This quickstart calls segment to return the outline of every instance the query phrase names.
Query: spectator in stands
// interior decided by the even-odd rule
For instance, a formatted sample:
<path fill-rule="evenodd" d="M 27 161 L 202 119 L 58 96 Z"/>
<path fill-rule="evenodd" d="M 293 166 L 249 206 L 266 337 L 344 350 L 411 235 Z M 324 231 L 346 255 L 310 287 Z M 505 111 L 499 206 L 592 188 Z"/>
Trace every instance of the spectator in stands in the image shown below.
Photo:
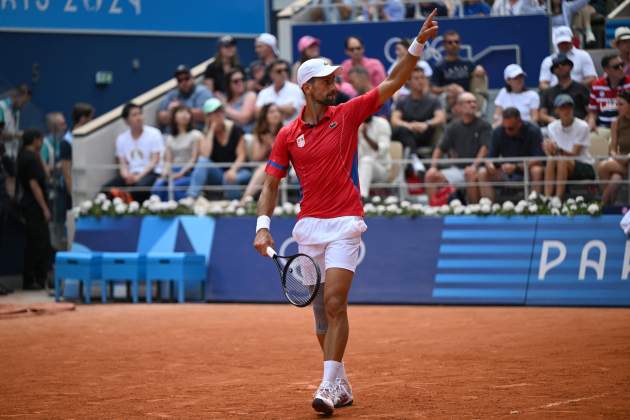
<path fill-rule="evenodd" d="M 352 4 L 350 4 L 348 0 L 314 0 L 312 9 L 311 10 L 311 19 L 314 21 L 324 21 L 334 23 L 341 21 L 346 21 L 353 18 L 353 11 Z"/>
<path fill-rule="evenodd" d="M 446 54 L 440 62 L 435 66 L 432 79 L 433 83 L 432 89 L 434 94 L 443 94 L 451 85 L 456 84 L 462 87 L 464 91 L 471 91 L 477 98 L 477 102 L 481 109 L 485 109 L 485 105 L 488 95 L 488 81 L 485 69 L 479 65 L 475 65 L 472 61 L 460 57 L 461 38 L 457 32 L 453 31 L 446 31 L 443 36 L 443 43 Z"/>
<path fill-rule="evenodd" d="M 103 187 L 105 192 L 111 192 L 111 188 L 126 187 L 135 187 L 143 190 L 131 191 L 132 196 L 137 202 L 142 202 L 149 197 L 151 188 L 158 176 L 155 170 L 159 163 L 160 156 L 164 149 L 162 134 L 156 128 L 145 125 L 141 106 L 132 103 L 128 103 L 123 107 L 121 115 L 129 129 L 120 134 L 116 140 L 116 155 L 119 166 L 118 174 Z M 167 119 L 171 122 L 171 116 Z"/>
<path fill-rule="evenodd" d="M 502 120 L 502 125 L 493 130 L 488 158 L 510 158 L 543 156 L 542 143 L 542 133 L 536 125 L 522 120 L 520 113 L 517 108 L 507 108 L 503 111 Z M 484 166 L 479 167 L 478 179 L 481 184 L 480 193 L 482 197 L 486 197 L 494 201 L 495 195 L 494 186 L 486 184 L 491 182 L 506 181 L 523 181 L 525 164 L 517 160 L 495 164 L 487 159 Z M 541 192 L 544 168 L 540 161 L 531 161 L 527 164 L 530 180 L 534 182 L 533 191 Z"/>
<path fill-rule="evenodd" d="M 518 64 L 510 64 L 504 70 L 504 79 L 507 85 L 500 90 L 495 100 L 495 109 L 493 127 L 496 127 L 501 124 L 502 112 L 505 108 L 513 107 L 518 109 L 524 121 L 530 121 L 535 124 L 538 122 L 538 109 L 540 105 L 540 100 L 539 95 L 535 92 L 527 89 L 525 85 L 525 80 L 526 74 Z"/>
<path fill-rule="evenodd" d="M 398 62 L 406 54 L 408 49 L 410 45 L 409 41 L 405 39 L 400 39 L 396 42 L 395 47 L 396 61 L 391 64 L 387 71 L 388 76 L 392 71 Z M 433 74 L 433 70 L 429 64 L 426 60 L 419 59 L 416 65 L 422 68 L 426 77 L 430 79 Z M 396 100 L 400 97 L 409 95 L 409 90 L 405 85 L 394 95 L 393 99 Z"/>
<path fill-rule="evenodd" d="M 251 176 L 251 171 L 241 165 L 246 161 L 247 155 L 243 129 L 229 120 L 226 121 L 222 103 L 216 98 L 210 98 L 204 105 L 203 110 L 206 115 L 206 126 L 205 135 L 200 143 L 199 156 L 191 177 L 191 182 L 186 194 L 190 197 L 196 198 L 200 196 L 204 185 L 217 186 L 221 185 L 231 187 L 247 184 Z M 238 199 L 240 195 L 240 190 L 229 188 L 225 191 L 225 197 L 229 199 Z M 217 166 L 213 164 L 229 164 L 229 167 Z"/>
<path fill-rule="evenodd" d="M 540 6 L 536 0 L 495 0 L 492 6 L 491 15 L 494 16 L 512 16 L 521 15 L 542 14 L 546 14 L 544 7 Z"/>
<path fill-rule="evenodd" d="M 95 110 L 93 106 L 88 103 L 78 102 L 73 106 L 72 115 L 72 128 L 64 135 L 64 139 L 71 145 L 73 141 L 73 131 L 83 126 L 89 122 L 93 119 L 95 114 Z"/>
<path fill-rule="evenodd" d="M 440 142 L 433 152 L 431 167 L 425 176 L 425 182 L 433 184 L 469 184 L 477 182 L 477 173 L 479 166 L 488 153 L 492 130 L 490 124 L 477 116 L 477 102 L 475 96 L 467 91 L 459 95 L 457 101 L 460 118 L 454 120 L 447 125 Z M 451 164 L 446 168 L 438 169 L 439 162 L 445 155 L 452 159 L 462 159 L 469 158 L 475 160 L 470 163 L 463 163 Z M 475 203 L 479 201 L 479 187 L 475 185 L 466 185 L 466 195 L 468 203 Z M 427 186 L 426 190 L 429 197 L 430 203 L 437 190 L 438 186 Z"/>
<path fill-rule="evenodd" d="M 206 100 L 212 97 L 212 93 L 203 85 L 196 85 L 193 77 L 189 68 L 184 65 L 179 65 L 176 69 L 174 75 L 177 82 L 177 89 L 170 92 L 166 95 L 160 103 L 158 110 L 158 124 L 163 131 L 168 129 L 172 122 L 171 120 L 172 110 L 177 107 L 182 105 L 188 107 L 191 111 L 193 115 L 194 123 L 200 124 L 204 122 L 202 107 Z"/>
<path fill-rule="evenodd" d="M 19 143 L 22 136 L 22 131 L 20 125 L 20 113 L 22 109 L 31 99 L 32 93 L 29 87 L 25 83 L 14 89 L 10 90 L 8 96 L 0 101 L 0 110 L 4 116 L 4 127 L 0 133 L 0 141 L 4 142 L 7 155 L 14 159 L 18 156 Z"/>
<path fill-rule="evenodd" d="M 556 120 L 557 116 L 555 112 L 554 102 L 557 96 L 563 94 L 567 94 L 573 99 L 574 103 L 573 112 L 576 117 L 582 119 L 587 117 L 590 91 L 582 84 L 574 81 L 571 77 L 571 71 L 574 63 L 564 54 L 559 54 L 552 60 L 551 72 L 558 78 L 558 84 L 542 92 L 541 97 L 541 106 L 539 114 L 539 122 L 543 125 L 547 125 Z"/>
<path fill-rule="evenodd" d="M 343 61 L 341 65 L 342 69 L 342 74 L 344 81 L 349 82 L 349 72 L 354 67 L 360 66 L 365 68 L 368 72 L 372 86 L 377 86 L 386 78 L 384 66 L 378 59 L 365 57 L 364 53 L 365 53 L 363 41 L 359 38 L 355 36 L 349 36 L 345 42 L 345 50 L 346 54 L 349 58 Z"/>
<path fill-rule="evenodd" d="M 588 123 L 595 136 L 594 141 L 599 141 L 603 138 L 607 143 L 610 136 L 610 128 L 612 121 L 618 116 L 617 107 L 617 98 L 621 92 L 630 90 L 630 76 L 626 76 L 624 72 L 624 64 L 620 56 L 616 54 L 612 54 L 602 58 L 601 65 L 605 72 L 603 76 L 595 81 L 592 85 L 589 104 Z"/>
<path fill-rule="evenodd" d="M 591 57 L 586 51 L 574 47 L 572 42 L 573 34 L 570 28 L 566 26 L 561 26 L 553 29 L 553 40 L 558 52 L 546 57 L 541 64 L 539 80 L 539 87 L 542 92 L 550 87 L 555 86 L 558 82 L 557 78 L 552 74 L 551 69 L 553 59 L 559 54 L 564 54 L 572 61 L 573 65 L 571 73 L 572 79 L 589 87 L 593 81 L 598 77 Z"/>
<path fill-rule="evenodd" d="M 228 87 L 227 74 L 231 71 L 241 66 L 237 52 L 236 41 L 232 36 L 227 35 L 219 38 L 217 52 L 214 57 L 214 61 L 207 66 L 204 75 L 204 83 L 208 90 L 216 96 L 226 96 L 228 92 Z"/>
<path fill-rule="evenodd" d="M 263 33 L 255 39 L 255 51 L 258 57 L 258 59 L 252 62 L 248 68 L 248 90 L 259 92 L 271 83 L 271 79 L 269 73 L 269 67 L 274 61 L 278 59 L 279 53 L 277 45 L 277 40 L 274 35 L 267 33 Z"/>
<path fill-rule="evenodd" d="M 365 68 L 358 66 L 351 68 L 348 76 L 350 83 L 357 95 L 361 95 L 370 91 L 373 87 L 370 81 L 369 73 Z M 389 113 L 391 104 L 391 101 L 387 101 L 375 114 L 380 116 L 389 117 Z"/>
<path fill-rule="evenodd" d="M 626 75 L 630 75 L 630 27 L 618 27 L 615 31 L 615 38 L 613 42 L 613 47 L 617 48 L 620 56 L 624 63 L 624 72 Z"/>
<path fill-rule="evenodd" d="M 557 96 L 554 102 L 555 111 L 559 118 L 548 126 L 548 138 L 544 140 L 543 149 L 546 155 L 550 157 L 572 157 L 572 160 L 547 160 L 545 171 L 545 196 L 550 197 L 554 195 L 562 199 L 565 193 L 566 183 L 568 179 L 582 180 L 595 178 L 593 166 L 594 161 L 589 152 L 590 141 L 588 124 L 583 120 L 574 117 L 573 110 L 574 102 L 570 95 L 562 94 Z"/>
<path fill-rule="evenodd" d="M 369 116 L 359 128 L 358 139 L 359 137 L 358 152 L 359 159 L 358 166 L 358 170 L 360 190 L 361 197 L 365 200 L 369 197 L 372 183 L 387 182 L 391 165 L 390 145 L 391 137 L 391 129 L 389 124 L 386 119 L 378 116 Z"/>
<path fill-rule="evenodd" d="M 463 8 L 461 5 L 457 5 L 453 14 L 454 17 L 483 16 L 489 16 L 491 13 L 491 7 L 483 0 L 463 0 Z"/>
<path fill-rule="evenodd" d="M 179 200 L 185 196 L 186 188 L 190 185 L 191 173 L 196 163 L 199 153 L 199 144 L 204 135 L 201 132 L 193 128 L 193 118 L 190 109 L 184 106 L 179 106 L 172 110 L 170 134 L 166 136 L 164 159 L 164 166 L 160 177 L 153 186 L 152 193 L 158 195 L 162 201 L 168 201 L 169 197 L 169 180 L 174 188 L 174 196 L 175 200 Z"/>
<path fill-rule="evenodd" d="M 552 26 L 554 28 L 563 26 L 567 27 L 571 27 L 574 21 L 574 17 L 579 14 L 585 14 L 583 21 L 585 40 L 587 44 L 593 43 L 595 41 L 595 37 L 592 31 L 590 22 L 591 16 L 595 11 L 592 6 L 589 5 L 589 0 L 574 0 L 570 1 L 564 0 L 551 0 L 550 5 L 550 11 Z"/>
<path fill-rule="evenodd" d="M 245 133 L 251 133 L 255 117 L 256 105 L 256 93 L 246 90 L 245 73 L 241 68 L 236 68 L 227 73 L 226 78 L 228 82 L 228 87 L 226 92 L 227 98 L 223 101 L 225 113 L 227 118 L 233 121 L 243 129 Z"/>
<path fill-rule="evenodd" d="M 43 134 L 37 130 L 28 129 L 23 132 L 22 147 L 17 158 L 17 187 L 20 192 L 16 195 L 21 198 L 19 204 L 25 224 L 26 245 L 24 249 L 23 289 L 41 289 L 46 281 L 51 255 L 49 230 L 48 223 L 51 219 L 51 214 L 47 202 L 48 191 L 45 171 L 39 155 L 43 140 Z"/>
<path fill-rule="evenodd" d="M 441 17 L 448 17 L 451 13 L 453 6 L 451 1 L 426 1 L 413 1 L 405 2 L 406 13 L 405 16 L 406 19 L 419 19 L 428 16 L 436 8 L 437 12 L 436 16 Z"/>
<path fill-rule="evenodd" d="M 610 204 L 615 197 L 617 189 L 619 185 L 614 183 L 608 184 L 605 181 L 618 182 L 624 181 L 628 179 L 628 165 L 630 162 L 630 91 L 625 91 L 620 93 L 617 99 L 618 118 L 613 121 L 611 127 L 611 139 L 609 151 L 610 159 L 600 162 L 598 169 L 599 179 L 603 182 L 604 189 L 601 202 L 605 205 Z"/>
<path fill-rule="evenodd" d="M 51 112 L 46 115 L 46 122 L 48 131 L 48 135 L 45 136 L 43 145 L 41 149 L 41 158 L 47 172 L 48 176 L 52 176 L 59 154 L 58 152 L 60 144 L 67 130 L 67 125 L 64 115 L 60 112 Z"/>
<path fill-rule="evenodd" d="M 283 126 L 283 122 L 282 115 L 277 105 L 271 103 L 263 106 L 256 122 L 253 132 L 253 141 L 251 155 L 251 161 L 264 162 L 254 171 L 241 200 L 244 204 L 249 196 L 253 198 L 262 188 L 265 176 L 265 168 L 276 136 Z"/>
<path fill-rule="evenodd" d="M 306 61 L 313 58 L 317 58 L 321 57 L 320 52 L 320 47 L 321 41 L 317 38 L 307 35 L 301 37 L 298 41 L 297 47 L 300 54 L 299 60 L 295 62 L 292 68 L 292 76 L 291 81 L 296 84 L 297 71 L 300 65 Z"/>
<path fill-rule="evenodd" d="M 445 123 L 446 117 L 438 98 L 428 92 L 429 81 L 421 68 L 416 66 L 407 85 L 411 94 L 398 100 L 393 107 L 391 122 L 393 129 L 393 139 L 401 142 L 411 153 L 412 159 L 417 159 L 417 147 L 432 147 L 434 143 L 434 135 Z M 422 170 L 416 162 L 416 171 Z"/>
<path fill-rule="evenodd" d="M 290 82 L 289 63 L 283 60 L 279 59 L 273 62 L 269 67 L 269 72 L 273 83 L 261 91 L 258 96 L 256 101 L 257 115 L 263 106 L 269 103 L 273 103 L 277 105 L 283 115 L 285 124 L 295 119 L 305 103 L 304 96 L 300 88 L 295 84 Z"/>

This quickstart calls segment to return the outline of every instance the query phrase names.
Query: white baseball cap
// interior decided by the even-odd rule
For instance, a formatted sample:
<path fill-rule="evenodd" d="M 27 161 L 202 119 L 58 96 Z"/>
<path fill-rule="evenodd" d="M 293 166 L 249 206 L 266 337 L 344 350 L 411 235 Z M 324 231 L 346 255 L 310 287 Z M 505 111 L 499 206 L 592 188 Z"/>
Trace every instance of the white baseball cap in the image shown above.
<path fill-rule="evenodd" d="M 553 30 L 553 36 L 554 44 L 556 45 L 563 42 L 572 42 L 573 36 L 572 30 L 567 26 L 559 26 Z"/>
<path fill-rule="evenodd" d="M 504 70 L 504 80 L 512 79 L 520 75 L 522 75 L 526 76 L 526 74 L 520 65 L 516 64 L 509 64 Z"/>
<path fill-rule="evenodd" d="M 618 27 L 615 31 L 615 41 L 622 41 L 630 39 L 630 28 L 625 26 L 623 27 Z"/>
<path fill-rule="evenodd" d="M 310 59 L 301 64 L 297 72 L 297 83 L 300 88 L 305 83 L 311 79 L 317 77 L 326 77 L 336 72 L 341 67 L 339 66 L 331 65 L 328 60 L 320 58 L 313 58 L 315 59 Z"/>
<path fill-rule="evenodd" d="M 277 38 L 273 35 L 269 33 L 261 33 L 256 39 L 256 41 L 269 46 L 274 51 L 275 55 L 279 55 L 279 51 L 277 45 Z"/>

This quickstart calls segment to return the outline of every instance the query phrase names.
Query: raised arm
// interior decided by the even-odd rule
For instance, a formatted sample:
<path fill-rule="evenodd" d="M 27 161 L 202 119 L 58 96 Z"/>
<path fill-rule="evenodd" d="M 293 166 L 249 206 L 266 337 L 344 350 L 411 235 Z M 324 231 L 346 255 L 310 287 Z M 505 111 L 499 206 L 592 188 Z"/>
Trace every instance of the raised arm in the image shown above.
<path fill-rule="evenodd" d="M 430 39 L 435 37 L 438 31 L 438 25 L 433 19 L 438 11 L 435 8 L 426 19 L 419 32 L 410 49 L 414 52 L 413 55 L 408 51 L 405 55 L 396 65 L 388 77 L 378 86 L 379 92 L 379 102 L 383 104 L 397 92 L 410 77 L 423 50 L 424 43 Z"/>

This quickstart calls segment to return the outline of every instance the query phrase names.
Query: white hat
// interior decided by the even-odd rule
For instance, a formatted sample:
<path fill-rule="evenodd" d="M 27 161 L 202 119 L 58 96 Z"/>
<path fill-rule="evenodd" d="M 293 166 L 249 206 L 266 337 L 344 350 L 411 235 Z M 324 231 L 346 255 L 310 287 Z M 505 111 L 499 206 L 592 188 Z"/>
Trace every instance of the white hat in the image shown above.
<path fill-rule="evenodd" d="M 567 26 L 558 26 L 553 31 L 553 40 L 555 45 L 564 42 L 572 42 L 573 36 L 572 30 Z"/>
<path fill-rule="evenodd" d="M 520 65 L 516 64 L 509 64 L 504 70 L 504 80 L 512 79 L 520 75 L 522 75 L 526 76 L 526 74 Z"/>
<path fill-rule="evenodd" d="M 337 66 L 331 65 L 328 60 L 320 58 L 313 58 L 315 59 L 310 59 L 301 64 L 297 72 L 297 83 L 299 87 L 301 87 L 312 78 L 319 77 L 325 77 L 330 75 L 337 71 L 341 66 Z"/>
<path fill-rule="evenodd" d="M 279 51 L 277 45 L 277 40 L 275 36 L 269 33 L 261 33 L 256 39 L 256 41 L 269 46 L 274 51 L 275 55 L 279 55 Z"/>
<path fill-rule="evenodd" d="M 623 27 L 618 27 L 615 31 L 615 41 L 621 41 L 630 39 L 630 28 L 625 26 Z"/>

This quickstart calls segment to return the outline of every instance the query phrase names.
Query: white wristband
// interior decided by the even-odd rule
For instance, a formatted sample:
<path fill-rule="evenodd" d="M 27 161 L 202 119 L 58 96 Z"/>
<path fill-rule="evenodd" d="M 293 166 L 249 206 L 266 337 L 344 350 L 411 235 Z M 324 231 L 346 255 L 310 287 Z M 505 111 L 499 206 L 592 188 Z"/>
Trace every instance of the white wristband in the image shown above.
<path fill-rule="evenodd" d="M 260 229 L 270 229 L 270 224 L 271 220 L 269 216 L 263 215 L 262 215 L 257 218 L 256 230 L 256 234 Z"/>
<path fill-rule="evenodd" d="M 409 48 L 408 50 L 409 54 L 410 54 L 416 57 L 420 57 L 422 55 L 424 47 L 424 43 L 422 43 L 418 42 L 417 38 L 414 38 L 413 42 Z"/>

